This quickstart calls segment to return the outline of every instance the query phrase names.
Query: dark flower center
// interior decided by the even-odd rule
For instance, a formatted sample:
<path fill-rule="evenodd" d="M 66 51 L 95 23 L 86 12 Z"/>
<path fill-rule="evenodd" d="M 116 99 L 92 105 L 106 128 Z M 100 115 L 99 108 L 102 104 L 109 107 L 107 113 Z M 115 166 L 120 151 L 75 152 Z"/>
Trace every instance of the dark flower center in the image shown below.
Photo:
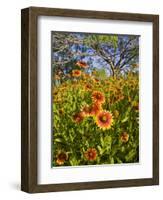
<path fill-rule="evenodd" d="M 89 156 L 92 157 L 93 156 L 93 152 L 89 152 Z"/>
<path fill-rule="evenodd" d="M 67 157 L 65 153 L 60 153 L 58 156 L 59 160 L 66 160 Z"/>
<path fill-rule="evenodd" d="M 96 99 L 101 99 L 101 95 L 100 94 L 96 94 Z"/>
<path fill-rule="evenodd" d="M 108 117 L 105 115 L 104 115 L 100 117 L 100 120 L 103 122 L 107 122 L 108 121 Z"/>

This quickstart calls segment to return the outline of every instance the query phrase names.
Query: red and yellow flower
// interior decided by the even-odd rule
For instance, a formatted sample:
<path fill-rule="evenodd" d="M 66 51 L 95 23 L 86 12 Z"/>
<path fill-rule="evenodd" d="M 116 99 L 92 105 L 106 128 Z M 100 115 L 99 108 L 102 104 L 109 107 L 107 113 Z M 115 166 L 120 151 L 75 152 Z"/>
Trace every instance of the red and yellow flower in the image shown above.
<path fill-rule="evenodd" d="M 82 73 L 81 74 L 81 70 L 72 70 L 72 76 L 75 77 L 80 77 Z"/>
<path fill-rule="evenodd" d="M 83 112 L 85 116 L 95 116 L 100 112 L 101 112 L 102 109 L 101 104 L 100 104 L 97 102 L 93 103 L 93 104 L 89 106 L 87 105 L 82 108 L 82 112 Z"/>
<path fill-rule="evenodd" d="M 101 110 L 102 112 L 102 108 L 100 103 L 96 102 L 92 105 L 91 104 L 90 111 L 90 115 L 96 116 Z"/>
<path fill-rule="evenodd" d="M 85 90 L 90 91 L 92 88 L 93 87 L 89 84 L 85 84 Z"/>
<path fill-rule="evenodd" d="M 99 79 L 95 78 L 93 79 L 94 83 L 99 83 L 101 81 Z"/>
<path fill-rule="evenodd" d="M 95 148 L 89 148 L 84 154 L 84 156 L 87 160 L 92 161 L 96 160 L 97 156 L 97 152 Z"/>
<path fill-rule="evenodd" d="M 76 113 L 73 117 L 74 122 L 79 123 L 83 121 L 84 117 L 85 117 L 84 112 L 78 112 L 80 113 Z"/>
<path fill-rule="evenodd" d="M 97 102 L 102 104 L 103 103 L 105 102 L 105 97 L 103 93 L 99 91 L 94 91 L 92 94 L 92 96 L 93 102 Z"/>
<path fill-rule="evenodd" d="M 128 142 L 129 138 L 129 134 L 125 132 L 123 132 L 120 136 L 120 140 L 124 143 Z"/>
<path fill-rule="evenodd" d="M 57 154 L 56 163 L 59 165 L 63 165 L 64 163 L 68 158 L 68 156 L 66 152 L 62 151 L 61 151 Z"/>
<path fill-rule="evenodd" d="M 89 67 L 88 66 L 86 62 L 82 61 L 78 61 L 76 64 L 76 65 L 85 69 Z"/>
<path fill-rule="evenodd" d="M 112 114 L 110 112 L 106 111 L 102 111 L 98 113 L 96 117 L 96 123 L 99 128 L 104 129 L 102 130 L 108 129 L 112 126 L 113 120 Z"/>

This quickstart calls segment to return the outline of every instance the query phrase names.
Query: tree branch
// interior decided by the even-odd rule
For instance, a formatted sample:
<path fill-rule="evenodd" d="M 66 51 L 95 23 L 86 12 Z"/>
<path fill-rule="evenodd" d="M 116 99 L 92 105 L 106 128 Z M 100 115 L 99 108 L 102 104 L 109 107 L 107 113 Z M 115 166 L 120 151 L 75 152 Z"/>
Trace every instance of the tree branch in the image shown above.
<path fill-rule="evenodd" d="M 137 54 L 135 54 L 137 53 L 133 54 L 133 56 L 132 56 L 126 60 L 124 62 L 121 66 L 120 69 L 121 69 L 130 61 L 135 57 L 136 57 Z"/>

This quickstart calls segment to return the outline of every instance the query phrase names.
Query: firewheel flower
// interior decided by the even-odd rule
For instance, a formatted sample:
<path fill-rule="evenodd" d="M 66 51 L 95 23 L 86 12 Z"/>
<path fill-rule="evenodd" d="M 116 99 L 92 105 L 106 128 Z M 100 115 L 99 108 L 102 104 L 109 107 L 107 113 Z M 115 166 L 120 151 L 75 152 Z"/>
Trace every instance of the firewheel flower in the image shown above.
<path fill-rule="evenodd" d="M 96 160 L 97 156 L 97 152 L 95 148 L 89 148 L 84 154 L 84 156 L 87 160 L 92 161 Z"/>
<path fill-rule="evenodd" d="M 88 66 L 86 62 L 82 61 L 78 61 L 76 64 L 76 65 L 85 69 L 89 67 Z"/>
<path fill-rule="evenodd" d="M 103 103 L 105 102 L 105 97 L 103 93 L 99 91 L 94 91 L 92 94 L 92 98 L 94 102 Z"/>
<path fill-rule="evenodd" d="M 95 78 L 93 80 L 94 83 L 99 83 L 101 81 L 99 79 Z"/>
<path fill-rule="evenodd" d="M 85 84 L 85 89 L 86 91 L 90 91 L 92 88 L 93 87 L 89 84 Z"/>
<path fill-rule="evenodd" d="M 110 112 L 106 111 L 101 111 L 103 112 L 98 113 L 96 117 L 96 123 L 99 128 L 104 129 L 102 130 L 108 129 L 112 126 L 113 120 L 112 114 Z"/>
<path fill-rule="evenodd" d="M 76 113 L 73 117 L 74 122 L 79 123 L 83 121 L 84 117 L 85 117 L 84 112 L 78 112 L 80 113 Z"/>
<path fill-rule="evenodd" d="M 96 116 L 102 109 L 101 104 L 100 104 L 97 102 L 96 102 L 91 105 L 90 106 L 86 105 L 82 108 L 82 111 L 84 115 L 85 116 L 89 117 L 90 116 Z"/>
<path fill-rule="evenodd" d="M 129 134 L 128 134 L 125 132 L 123 132 L 120 136 L 120 140 L 124 143 L 128 142 L 129 138 Z"/>
<path fill-rule="evenodd" d="M 79 70 L 72 70 L 72 76 L 75 77 L 80 77 L 81 75 L 81 71 Z"/>
<path fill-rule="evenodd" d="M 68 156 L 66 152 L 62 151 L 60 151 L 57 155 L 56 163 L 59 165 L 63 165 L 64 163 L 68 158 Z"/>
<path fill-rule="evenodd" d="M 90 115 L 96 116 L 99 112 L 100 113 L 101 110 L 102 112 L 102 108 L 100 103 L 96 102 L 90 107 Z"/>

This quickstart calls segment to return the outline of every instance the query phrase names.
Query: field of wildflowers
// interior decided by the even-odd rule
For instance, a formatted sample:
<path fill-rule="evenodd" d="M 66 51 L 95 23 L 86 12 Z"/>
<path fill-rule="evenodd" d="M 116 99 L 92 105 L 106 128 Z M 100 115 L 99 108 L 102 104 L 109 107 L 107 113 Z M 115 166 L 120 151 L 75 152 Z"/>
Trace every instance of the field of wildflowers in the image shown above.
<path fill-rule="evenodd" d="M 109 77 L 104 80 L 99 80 L 95 70 L 90 74 L 85 73 L 85 67 L 90 67 L 87 65 L 83 66 L 78 63 L 76 65 L 77 69 L 72 70 L 72 74 L 69 74 L 70 79 L 54 87 L 53 96 L 53 129 L 54 133 L 53 148 L 54 156 L 53 165 L 62 165 L 67 166 L 80 165 L 126 163 L 138 162 L 139 156 L 138 152 L 139 150 L 139 117 L 138 74 L 132 73 L 130 72 L 123 76 L 117 78 Z"/>
<path fill-rule="evenodd" d="M 91 165 L 130 163 L 139 162 L 139 74 L 137 70 L 129 70 L 124 73 L 120 73 L 117 75 L 108 75 L 97 69 L 89 66 L 87 62 L 82 60 L 78 60 L 71 64 L 71 70 L 63 75 L 54 71 L 53 76 L 54 83 L 52 97 L 53 95 L 53 131 L 52 160 L 52 166 L 68 166 Z M 138 68 L 138 64 L 131 64 L 131 69 Z"/>

